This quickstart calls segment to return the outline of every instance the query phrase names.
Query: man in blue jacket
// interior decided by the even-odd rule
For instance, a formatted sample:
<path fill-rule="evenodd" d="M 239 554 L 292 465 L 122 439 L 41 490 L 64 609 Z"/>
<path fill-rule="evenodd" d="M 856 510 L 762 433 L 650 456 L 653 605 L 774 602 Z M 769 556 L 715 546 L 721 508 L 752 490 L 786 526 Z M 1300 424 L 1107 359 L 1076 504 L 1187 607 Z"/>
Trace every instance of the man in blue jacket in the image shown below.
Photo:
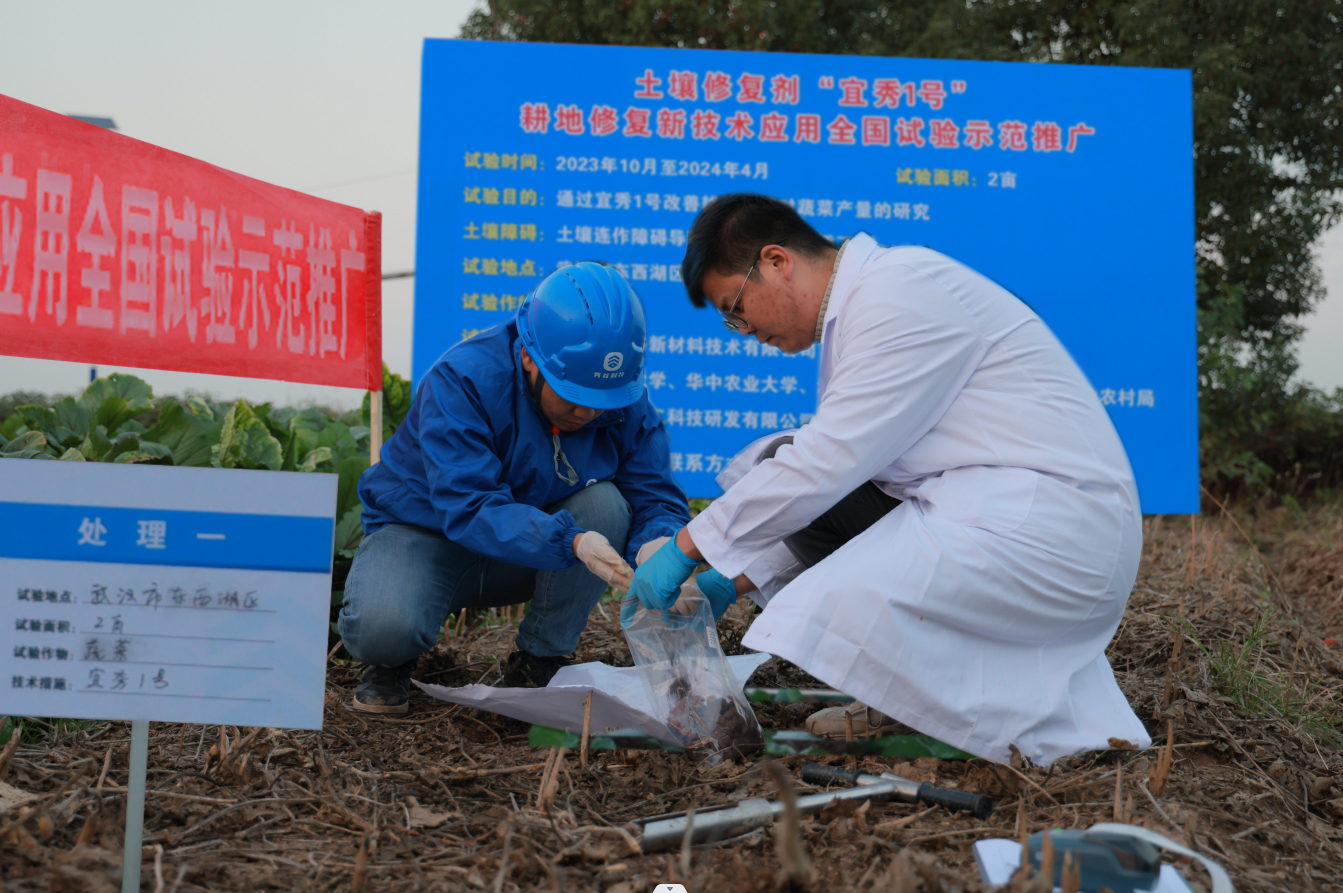
<path fill-rule="evenodd" d="M 668 434 L 644 390 L 643 367 L 646 327 L 642 305 L 618 271 L 592 262 L 563 268 L 545 279 L 513 318 L 447 350 L 420 383 L 408 416 L 359 484 L 365 534 L 347 581 L 338 627 L 349 654 L 367 664 L 353 700 L 355 710 L 382 714 L 407 712 L 410 674 L 420 654 L 431 647 L 446 618 L 463 609 L 532 603 L 505 668 L 503 684 L 544 686 L 571 658 L 592 609 L 608 585 L 627 590 L 635 557 L 644 543 L 675 534 L 689 519 L 686 497 L 671 475 Z"/>

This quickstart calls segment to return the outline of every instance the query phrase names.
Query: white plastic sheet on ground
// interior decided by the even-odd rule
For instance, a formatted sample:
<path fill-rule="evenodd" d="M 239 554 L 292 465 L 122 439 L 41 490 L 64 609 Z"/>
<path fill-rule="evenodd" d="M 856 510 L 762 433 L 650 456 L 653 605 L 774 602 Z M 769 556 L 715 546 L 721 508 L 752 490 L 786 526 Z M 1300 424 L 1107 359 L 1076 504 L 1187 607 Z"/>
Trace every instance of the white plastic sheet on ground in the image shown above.
<path fill-rule="evenodd" d="M 577 733 L 582 732 L 585 698 L 592 691 L 591 733 L 632 728 L 647 732 L 665 743 L 674 743 L 676 739 L 663 723 L 653 717 L 641 671 L 636 667 L 612 667 L 600 661 L 563 667 L 545 688 L 506 688 L 477 684 L 457 688 L 414 682 L 420 689 L 435 698 L 504 715 L 521 721 Z M 771 657 L 768 653 L 728 656 L 728 664 L 743 688 L 751 675 Z"/>

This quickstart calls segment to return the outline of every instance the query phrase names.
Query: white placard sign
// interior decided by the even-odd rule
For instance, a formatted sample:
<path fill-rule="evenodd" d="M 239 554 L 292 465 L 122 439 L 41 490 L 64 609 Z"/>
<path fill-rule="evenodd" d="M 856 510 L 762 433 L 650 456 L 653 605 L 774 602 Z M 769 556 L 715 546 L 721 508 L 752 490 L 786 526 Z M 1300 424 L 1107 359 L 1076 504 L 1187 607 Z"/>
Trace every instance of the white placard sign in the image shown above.
<path fill-rule="evenodd" d="M 0 461 L 0 508 L 7 522 L 0 538 L 0 714 L 183 722 L 314 729 L 321 728 L 337 476 L 323 474 L 22 460 Z"/>

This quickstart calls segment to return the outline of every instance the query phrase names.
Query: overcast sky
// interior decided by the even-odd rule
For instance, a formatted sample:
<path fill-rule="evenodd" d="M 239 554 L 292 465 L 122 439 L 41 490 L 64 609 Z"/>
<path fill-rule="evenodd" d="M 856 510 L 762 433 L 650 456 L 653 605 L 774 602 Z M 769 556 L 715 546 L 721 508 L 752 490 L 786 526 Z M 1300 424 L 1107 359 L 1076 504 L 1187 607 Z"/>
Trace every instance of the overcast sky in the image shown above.
<path fill-rule="evenodd" d="M 421 44 L 425 37 L 456 37 L 473 0 L 397 0 L 380 4 L 337 2 L 259 2 L 236 0 L 222 5 L 175 2 L 97 2 L 0 0 L 0 93 L 61 113 L 113 117 L 124 134 L 260 179 L 384 214 L 384 271 L 413 269 Z M 1336 229 L 1323 240 L 1321 254 L 1330 297 L 1310 319 L 1301 349 L 1302 377 L 1328 389 L 1343 385 L 1343 230 Z M 353 406 L 361 399 L 359 391 L 156 371 L 137 371 L 161 393 L 204 391 L 222 397 Z M 0 357 L 0 394 L 21 389 L 57 393 L 78 392 L 88 380 L 87 365 Z M 384 358 L 395 372 L 410 375 L 413 279 L 384 284 Z"/>

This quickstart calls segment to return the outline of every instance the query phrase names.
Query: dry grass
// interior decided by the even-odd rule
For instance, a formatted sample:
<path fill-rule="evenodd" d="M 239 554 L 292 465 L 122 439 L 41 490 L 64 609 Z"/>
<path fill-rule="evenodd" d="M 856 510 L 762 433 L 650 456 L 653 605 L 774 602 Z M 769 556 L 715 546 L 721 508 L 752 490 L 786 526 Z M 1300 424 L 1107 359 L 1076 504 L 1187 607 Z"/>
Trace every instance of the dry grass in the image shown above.
<path fill-rule="evenodd" d="M 1246 513 L 1237 526 L 1224 516 L 1149 520 L 1141 576 L 1109 655 L 1120 682 L 1157 742 L 1149 753 L 1119 752 L 1070 758 L 1049 769 L 933 761 L 866 761 L 868 767 L 992 794 L 999 807 L 989 822 L 891 803 L 801 818 L 792 841 L 776 829 L 711 849 L 642 857 L 632 844 L 636 818 L 754 796 L 776 796 L 777 787 L 759 761 L 705 768 L 676 755 L 596 752 L 582 769 L 578 754 L 528 748 L 525 726 L 485 714 L 418 698 L 407 718 L 376 722 L 344 709 L 357 668 L 336 659 L 329 670 L 326 727 L 321 733 L 154 724 L 152 728 L 144 878 L 145 891 L 320 891 L 539 890 L 642 893 L 660 882 L 684 882 L 692 890 L 768 891 L 787 885 L 819 891 L 979 891 L 970 844 L 987 836 L 1016 838 L 1042 828 L 1081 827 L 1115 818 L 1147 825 L 1226 864 L 1240 890 L 1320 891 L 1338 889 L 1343 863 L 1338 704 L 1343 668 L 1327 639 L 1343 636 L 1343 511 Z M 0 813 L 0 876 L 7 891 L 116 891 L 129 729 L 125 723 L 68 724 L 14 750 L 4 781 L 39 795 L 25 810 Z M 465 628 L 421 661 L 420 676 L 446 685 L 492 680 L 512 643 L 512 617 Z M 581 644 L 580 659 L 629 663 L 612 617 L 598 610 Z M 807 712 L 801 705 L 768 705 L 759 711 L 767 728 L 799 728 Z M 805 683 L 797 669 L 770 665 L 761 671 L 767 683 Z M 739 642 L 749 614 L 739 606 L 728 615 L 723 639 Z M 1187 876 L 1207 890 L 1201 868 L 1183 866 Z M 798 791 L 797 758 L 782 759 Z"/>

